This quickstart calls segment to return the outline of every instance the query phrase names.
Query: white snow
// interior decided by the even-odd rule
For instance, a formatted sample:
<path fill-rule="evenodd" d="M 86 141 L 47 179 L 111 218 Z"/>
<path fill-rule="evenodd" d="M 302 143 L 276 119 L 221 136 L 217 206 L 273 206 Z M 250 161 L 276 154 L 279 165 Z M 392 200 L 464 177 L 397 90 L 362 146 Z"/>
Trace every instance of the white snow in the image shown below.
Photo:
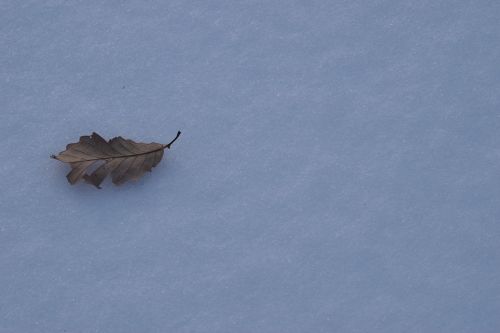
<path fill-rule="evenodd" d="M 267 0 L 230 1 L 158 0 L 145 1 L 1 0 L 0 5 L 0 195 L 0 332 L 358 332 L 495 333 L 500 331 L 500 2 L 484 0 L 363 1 Z M 107 139 L 119 135 L 141 142 L 169 142 L 179 129 L 184 132 L 158 167 L 138 181 L 117 188 L 107 180 L 100 191 L 86 184 L 70 186 L 65 177 L 70 167 L 48 157 L 95 130 Z"/>

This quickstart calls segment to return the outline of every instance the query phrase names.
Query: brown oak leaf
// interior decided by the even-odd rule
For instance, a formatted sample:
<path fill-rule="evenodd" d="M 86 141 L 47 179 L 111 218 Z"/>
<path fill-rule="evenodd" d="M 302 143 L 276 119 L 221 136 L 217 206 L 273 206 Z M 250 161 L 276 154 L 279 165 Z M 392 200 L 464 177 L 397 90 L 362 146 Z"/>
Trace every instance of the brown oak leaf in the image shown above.
<path fill-rule="evenodd" d="M 79 142 L 68 144 L 65 151 L 60 152 L 57 156 L 53 155 L 51 157 L 60 161 L 71 164 L 71 169 L 67 176 L 69 183 L 73 185 L 82 179 L 100 189 L 100 185 L 105 178 L 111 174 L 113 184 L 120 185 L 129 180 L 137 180 L 147 171 L 151 171 L 161 160 L 163 156 L 165 148 L 169 149 L 181 134 L 180 130 L 174 139 L 169 143 L 164 145 L 159 143 L 139 143 L 120 137 L 116 137 L 108 141 L 104 139 L 98 134 L 94 132 L 89 136 L 81 136 Z M 89 175 L 88 170 L 93 170 Z"/>

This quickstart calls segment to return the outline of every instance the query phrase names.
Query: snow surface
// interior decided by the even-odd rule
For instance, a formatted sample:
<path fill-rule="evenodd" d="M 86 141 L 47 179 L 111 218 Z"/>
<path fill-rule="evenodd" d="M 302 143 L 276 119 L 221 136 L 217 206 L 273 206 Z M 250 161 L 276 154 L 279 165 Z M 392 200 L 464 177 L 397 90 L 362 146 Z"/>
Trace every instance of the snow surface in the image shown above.
<path fill-rule="evenodd" d="M 0 0 L 0 156 L 0 332 L 500 332 L 500 2 L 476 0 L 370 1 L 351 0 L 229 1 L 158 0 L 150 1 Z M 115 188 L 108 180 L 101 191 L 85 184 L 70 186 L 64 178 L 70 167 L 48 157 L 95 130 L 106 138 L 120 135 L 142 142 L 169 142 L 178 130 L 184 132 L 159 166 L 139 181 Z"/>

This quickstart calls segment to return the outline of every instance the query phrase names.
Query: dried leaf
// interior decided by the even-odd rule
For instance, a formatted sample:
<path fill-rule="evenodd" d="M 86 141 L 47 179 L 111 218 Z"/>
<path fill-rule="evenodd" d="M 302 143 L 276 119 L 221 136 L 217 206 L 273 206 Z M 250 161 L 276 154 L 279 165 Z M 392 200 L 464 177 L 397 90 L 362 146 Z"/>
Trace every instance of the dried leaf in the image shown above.
<path fill-rule="evenodd" d="M 169 148 L 177 139 L 181 133 L 180 130 L 174 139 L 169 143 L 165 145 L 157 143 L 139 143 L 119 137 L 107 141 L 98 134 L 94 132 L 91 136 L 82 136 L 78 143 L 74 143 L 68 144 L 65 151 L 60 152 L 57 156 L 53 155 L 51 157 L 60 161 L 70 164 L 72 169 L 67 176 L 69 183 L 73 185 L 82 179 L 98 188 L 104 179 L 111 173 L 113 184 L 120 185 L 129 180 L 135 180 L 140 178 L 144 172 L 149 171 L 159 163 L 163 156 L 165 148 Z M 87 171 L 95 166 L 97 166 L 89 175 Z"/>

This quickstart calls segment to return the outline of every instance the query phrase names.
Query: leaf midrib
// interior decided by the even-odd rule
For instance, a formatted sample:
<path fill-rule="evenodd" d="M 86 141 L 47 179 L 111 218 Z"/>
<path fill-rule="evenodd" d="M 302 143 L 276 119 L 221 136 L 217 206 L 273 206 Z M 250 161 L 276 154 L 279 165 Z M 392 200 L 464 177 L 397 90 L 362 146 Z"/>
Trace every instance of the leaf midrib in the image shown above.
<path fill-rule="evenodd" d="M 161 150 L 164 150 L 169 145 L 162 145 L 162 147 L 149 151 L 141 153 L 138 153 L 126 155 L 113 156 L 107 157 L 103 157 L 88 159 L 83 159 L 72 162 L 68 163 L 73 163 L 91 161 L 105 160 L 112 159 L 122 158 L 135 157 L 137 156 L 150 154 Z M 80 151 L 78 152 L 82 153 L 87 154 L 84 152 Z M 57 156 L 54 157 L 57 159 Z"/>

